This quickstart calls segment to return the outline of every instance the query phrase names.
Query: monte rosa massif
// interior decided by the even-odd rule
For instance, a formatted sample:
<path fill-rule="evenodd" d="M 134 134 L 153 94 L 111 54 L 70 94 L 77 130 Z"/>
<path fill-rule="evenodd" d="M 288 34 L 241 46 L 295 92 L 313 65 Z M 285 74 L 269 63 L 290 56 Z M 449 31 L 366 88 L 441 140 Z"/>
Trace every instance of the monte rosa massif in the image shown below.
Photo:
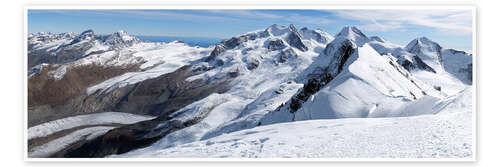
<path fill-rule="evenodd" d="M 334 36 L 320 29 L 296 28 L 292 25 L 287 26 L 273 25 L 266 28 L 242 34 L 208 47 L 191 46 L 181 41 L 165 42 L 147 42 L 121 31 L 107 35 L 97 35 L 91 29 L 78 34 L 32 33 L 28 35 L 28 137 L 28 158 L 51 157 L 150 157 L 175 158 L 198 157 L 223 158 L 286 158 L 290 157 L 311 158 L 473 158 L 473 139 L 473 54 L 458 50 L 444 48 L 427 37 L 416 38 L 403 47 L 376 36 L 368 37 L 356 27 L 346 26 Z"/>

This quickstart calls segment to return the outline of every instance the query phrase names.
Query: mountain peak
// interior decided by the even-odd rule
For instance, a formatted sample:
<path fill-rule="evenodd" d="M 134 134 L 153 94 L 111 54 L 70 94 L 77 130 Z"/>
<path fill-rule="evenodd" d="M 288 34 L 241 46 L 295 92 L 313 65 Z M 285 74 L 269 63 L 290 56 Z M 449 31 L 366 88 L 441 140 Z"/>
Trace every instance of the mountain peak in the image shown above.
<path fill-rule="evenodd" d="M 335 39 L 331 42 L 337 44 L 342 43 L 347 40 L 351 41 L 357 45 L 355 46 L 361 46 L 367 42 L 369 41 L 368 37 L 365 35 L 358 29 L 354 26 L 345 26 L 340 32 L 335 35 Z"/>
<path fill-rule="evenodd" d="M 109 35 L 104 39 L 104 43 L 115 46 L 116 47 L 120 47 L 129 46 L 140 41 L 139 39 L 130 35 L 125 31 L 123 30 L 119 30 L 119 31 Z"/>
<path fill-rule="evenodd" d="M 405 48 L 405 49 L 411 53 L 416 53 L 422 49 L 423 49 L 430 52 L 437 52 L 441 50 L 441 46 L 437 43 L 433 41 L 426 37 L 418 37 L 410 42 Z"/>
<path fill-rule="evenodd" d="M 270 34 L 274 35 L 275 36 L 279 36 L 284 34 L 288 32 L 289 31 L 287 27 L 285 26 L 278 25 L 276 24 L 272 24 L 272 25 L 265 29 L 265 31 L 266 31 Z"/>
<path fill-rule="evenodd" d="M 336 35 L 339 36 L 343 36 L 350 37 L 359 36 L 365 38 L 367 38 L 367 36 L 360 31 L 356 26 L 346 26 Z"/>

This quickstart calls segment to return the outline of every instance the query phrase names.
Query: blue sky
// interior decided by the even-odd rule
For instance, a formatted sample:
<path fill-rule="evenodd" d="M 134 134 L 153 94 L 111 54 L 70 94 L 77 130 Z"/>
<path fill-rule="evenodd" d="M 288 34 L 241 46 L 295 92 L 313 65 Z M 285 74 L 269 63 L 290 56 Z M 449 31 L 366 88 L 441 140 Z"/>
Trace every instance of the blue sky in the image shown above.
<path fill-rule="evenodd" d="M 413 39 L 417 37 L 425 36 L 439 43 L 446 48 L 455 48 L 463 50 L 472 50 L 472 10 L 383 10 L 28 10 L 28 32 L 51 32 L 55 33 L 68 32 L 79 33 L 87 29 L 92 29 L 99 34 L 106 34 L 123 30 L 135 35 L 162 36 L 203 37 L 227 38 L 250 31 L 265 28 L 273 24 L 287 25 L 293 24 L 298 28 L 306 27 L 314 29 L 320 28 L 334 35 L 347 25 L 356 26 L 368 36 L 379 36 L 396 44 L 405 45 Z"/>

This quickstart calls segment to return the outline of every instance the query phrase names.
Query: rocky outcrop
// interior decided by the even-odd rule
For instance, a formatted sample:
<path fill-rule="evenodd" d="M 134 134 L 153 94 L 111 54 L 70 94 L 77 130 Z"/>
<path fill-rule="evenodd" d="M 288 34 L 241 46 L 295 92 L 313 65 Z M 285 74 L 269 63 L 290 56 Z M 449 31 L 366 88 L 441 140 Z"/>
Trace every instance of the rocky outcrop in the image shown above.
<path fill-rule="evenodd" d="M 302 105 L 309 97 L 317 92 L 326 85 L 332 80 L 341 72 L 343 68 L 350 56 L 354 53 L 354 49 L 355 45 L 352 41 L 344 41 L 340 48 L 334 52 L 329 52 L 333 49 L 325 50 L 325 54 L 328 56 L 332 56 L 331 62 L 327 68 L 320 70 L 319 69 L 320 73 L 316 75 L 305 83 L 302 89 L 300 89 L 298 93 L 293 96 L 288 104 L 289 105 L 290 112 L 294 113 L 302 107 Z M 331 45 L 327 47 L 332 47 L 335 45 Z"/>
<path fill-rule="evenodd" d="M 289 27 L 289 28 L 291 31 L 287 38 L 287 41 L 289 45 L 298 49 L 302 51 L 307 51 L 308 49 L 303 42 L 300 34 L 295 27 L 291 24 Z"/>
<path fill-rule="evenodd" d="M 252 70 L 256 68 L 260 65 L 260 60 L 259 60 L 256 58 L 248 58 L 247 61 L 247 69 Z"/>
<path fill-rule="evenodd" d="M 284 49 L 286 46 L 282 40 L 280 39 L 277 39 L 269 41 L 268 46 L 267 45 L 268 50 L 272 51 Z"/>
<path fill-rule="evenodd" d="M 437 72 L 432 68 L 429 66 L 424 62 L 417 56 L 413 56 L 414 61 L 417 68 L 427 71 L 435 73 Z"/>
<path fill-rule="evenodd" d="M 284 50 L 280 52 L 280 54 L 278 62 L 283 63 L 287 61 L 289 61 L 287 60 L 291 58 L 295 58 L 297 57 L 297 53 L 294 53 L 296 52 L 292 49 L 291 48 Z"/>

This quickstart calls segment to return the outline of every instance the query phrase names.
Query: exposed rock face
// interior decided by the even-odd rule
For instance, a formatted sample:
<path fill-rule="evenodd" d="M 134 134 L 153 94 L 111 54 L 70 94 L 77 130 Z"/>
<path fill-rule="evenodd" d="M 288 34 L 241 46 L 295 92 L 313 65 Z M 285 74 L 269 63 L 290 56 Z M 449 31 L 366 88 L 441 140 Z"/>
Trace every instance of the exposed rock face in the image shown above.
<path fill-rule="evenodd" d="M 467 74 L 467 77 L 472 83 L 473 79 L 473 66 L 472 64 L 468 64 L 466 69 L 462 70 Z"/>
<path fill-rule="evenodd" d="M 93 112 L 105 112 L 114 111 L 156 116 L 175 111 L 193 102 L 201 99 L 215 92 L 223 92 L 229 89 L 228 81 L 224 80 L 207 83 L 201 80 L 196 80 L 192 82 L 184 81 L 188 77 L 197 74 L 191 70 L 190 66 L 186 66 L 167 74 L 135 84 L 126 86 L 109 92 L 104 92 L 98 91 L 92 94 L 86 94 L 85 90 L 89 86 L 105 79 L 130 71 L 136 70 L 137 67 L 127 69 L 117 68 L 114 70 L 111 68 L 104 68 L 100 66 L 93 66 L 91 67 L 79 68 L 70 70 L 61 80 L 55 80 L 44 73 L 31 77 L 28 84 L 28 89 L 29 117 L 28 122 L 29 126 L 33 126 L 45 122 L 70 116 Z M 88 72 L 93 69 L 96 72 Z"/>
<path fill-rule="evenodd" d="M 433 68 L 429 66 L 424 62 L 417 56 L 412 56 L 412 57 L 413 62 L 410 61 L 406 59 L 399 63 L 400 64 L 407 70 L 410 71 L 417 69 L 423 70 L 431 72 L 436 73 L 436 72 Z"/>
<path fill-rule="evenodd" d="M 248 58 L 247 61 L 247 69 L 252 70 L 256 68 L 260 65 L 260 60 L 259 60 L 256 58 Z"/>
<path fill-rule="evenodd" d="M 28 126 L 32 126 L 41 123 L 77 114 L 75 111 L 82 111 L 78 107 L 80 102 L 76 102 L 71 99 L 80 99 L 84 94 L 86 88 L 90 86 L 115 76 L 131 71 L 138 71 L 138 65 L 119 67 L 107 67 L 94 65 L 80 66 L 70 69 L 68 69 L 64 77 L 58 80 L 50 76 L 47 72 L 51 70 L 49 66 L 41 70 L 41 72 L 33 76 L 28 79 Z"/>
<path fill-rule="evenodd" d="M 414 57 L 414 62 L 416 63 L 416 67 L 420 69 L 421 69 L 435 73 L 436 73 L 436 71 L 421 60 L 418 56 L 414 56 L 413 59 Z"/>
<path fill-rule="evenodd" d="M 345 63 L 349 57 L 354 51 L 354 50 L 357 46 L 355 43 L 350 40 L 344 40 L 341 44 L 340 46 L 336 46 L 335 42 L 334 44 L 333 42 L 326 46 L 325 51 L 324 49 L 324 54 L 328 56 L 332 56 L 328 68 L 327 66 L 329 73 L 330 71 L 331 75 L 335 76 L 339 73 L 340 73 Z"/>
<path fill-rule="evenodd" d="M 473 63 L 472 59 L 473 55 L 465 52 L 463 51 L 458 51 L 454 49 L 443 49 L 441 53 L 442 53 L 443 59 L 443 65 L 445 70 L 459 79 L 465 84 L 471 85 L 473 80 L 473 67 L 472 63 Z"/>
<path fill-rule="evenodd" d="M 300 89 L 298 93 L 292 97 L 289 104 L 290 112 L 294 113 L 295 112 L 302 107 L 302 105 L 309 97 L 317 92 L 337 76 L 342 70 L 345 64 L 348 59 L 354 52 L 354 48 L 355 44 L 348 40 L 343 42 L 342 46 L 335 52 L 331 52 L 332 49 L 327 50 L 325 48 L 325 54 L 332 57 L 331 61 L 329 65 L 326 69 L 321 70 L 320 74 L 313 78 L 309 79 L 302 89 Z M 327 47 L 333 47 L 333 45 L 329 45 Z"/>
<path fill-rule="evenodd" d="M 275 39 L 277 40 L 273 40 L 269 41 L 268 46 L 267 48 L 271 51 L 280 50 L 285 48 L 286 46 L 282 40 L 280 39 Z"/>
<path fill-rule="evenodd" d="M 302 51 L 307 51 L 308 49 L 302 41 L 300 33 L 299 33 L 295 27 L 291 24 L 289 27 L 289 28 L 291 31 L 287 38 L 289 45 L 298 49 Z"/>
<path fill-rule="evenodd" d="M 281 63 L 283 63 L 287 61 L 288 59 L 292 58 L 296 58 L 297 56 L 297 55 L 294 50 L 290 48 L 285 50 L 284 50 L 280 52 L 280 56 L 278 61 Z"/>
<path fill-rule="evenodd" d="M 318 78 L 311 78 L 304 86 L 300 91 L 300 92 L 293 97 L 292 98 L 290 102 L 290 112 L 294 113 L 295 112 L 302 107 L 302 104 L 312 95 L 317 92 L 329 82 L 334 78 L 330 73 L 326 72 L 321 74 Z"/>

